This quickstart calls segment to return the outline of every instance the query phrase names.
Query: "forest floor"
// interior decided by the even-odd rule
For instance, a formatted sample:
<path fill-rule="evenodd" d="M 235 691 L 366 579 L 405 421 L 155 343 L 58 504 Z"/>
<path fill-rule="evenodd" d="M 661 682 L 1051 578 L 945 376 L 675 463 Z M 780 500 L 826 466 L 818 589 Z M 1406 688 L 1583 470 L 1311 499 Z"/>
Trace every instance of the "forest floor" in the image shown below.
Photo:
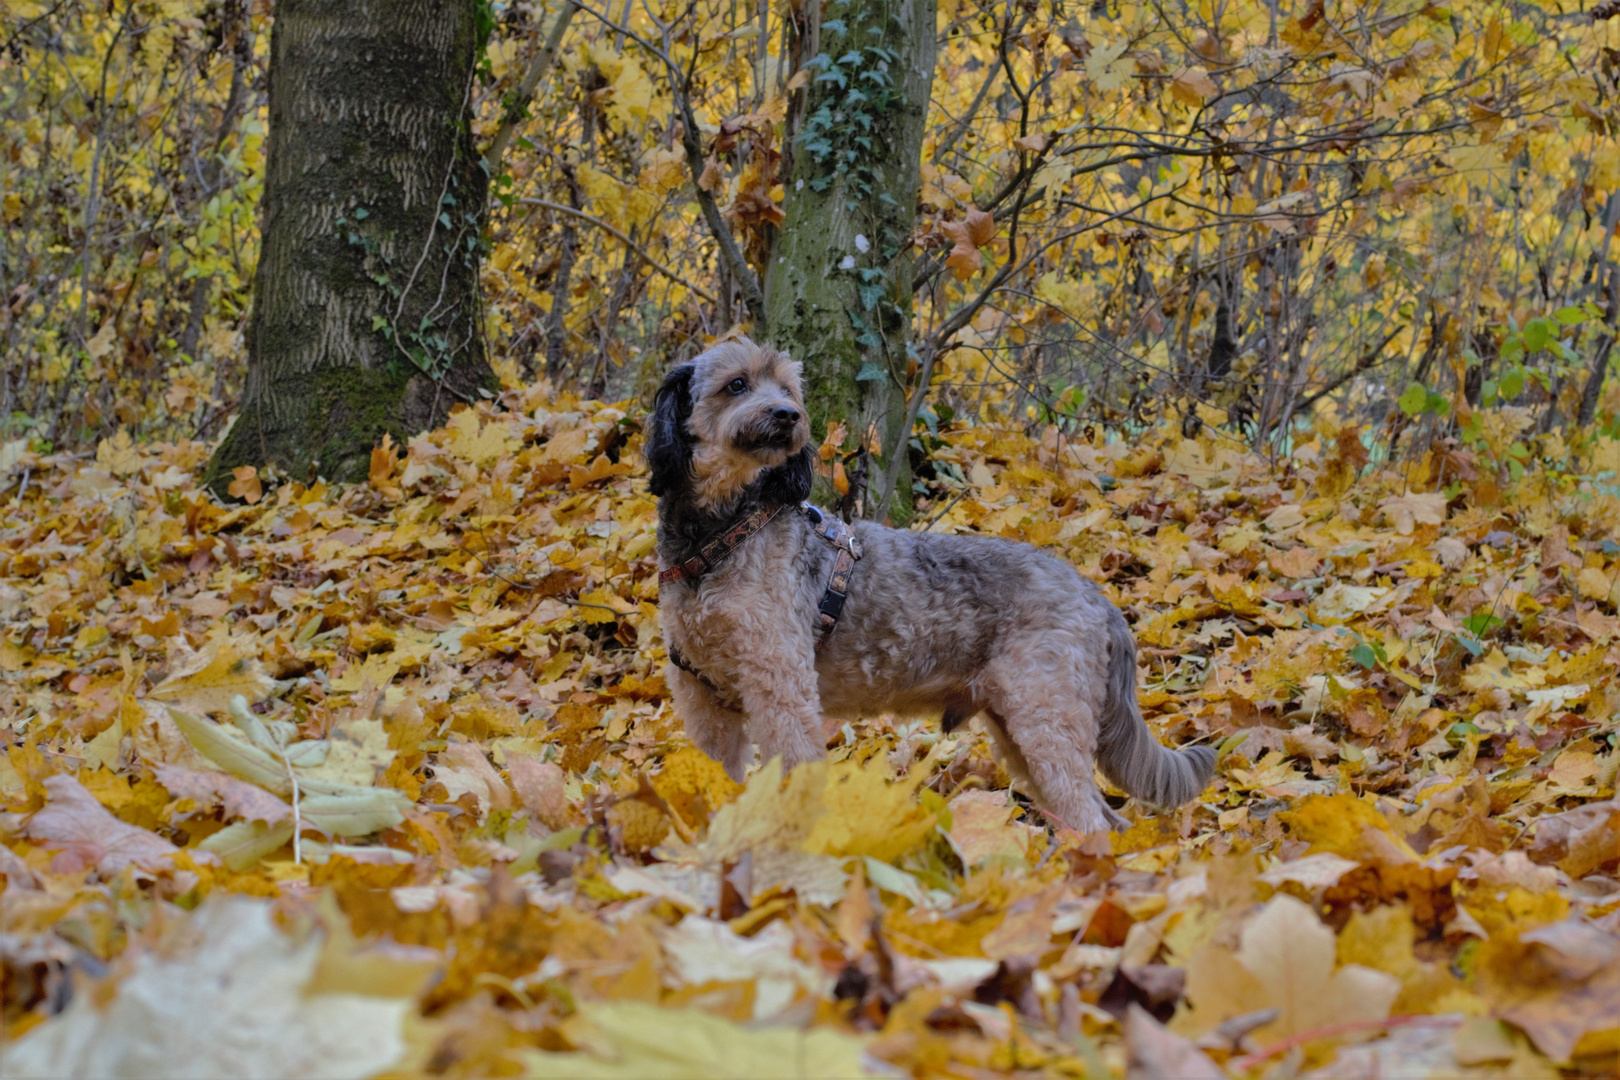
<path fill-rule="evenodd" d="M 370 483 L 350 488 L 236 482 L 247 504 L 223 505 L 195 486 L 206 446 L 104 442 L 93 459 L 0 447 L 0 801 L 0 943 L 6 1076 L 163 1075 L 180 1059 L 197 1075 L 678 1077 L 1059 1075 L 1402 1077 L 1612 1075 L 1620 1061 L 1620 616 L 1620 443 L 1600 439 L 1561 472 L 1558 445 L 1524 453 L 1511 409 L 1490 416 L 1474 450 L 1440 448 L 1416 462 L 1371 469 L 1356 434 L 1327 431 L 1277 465 L 1225 444 L 1164 431 L 1106 446 L 985 423 L 942 431 L 928 527 L 1021 538 L 1068 559 L 1129 613 L 1142 648 L 1142 707 L 1165 742 L 1218 745 L 1217 777 L 1198 803 L 1162 815 L 1127 801 L 1128 832 L 1084 837 L 1053 830 L 1012 797 L 982 732 L 884 716 L 829 729 L 829 759 L 786 776 L 766 764 L 739 787 L 685 741 L 667 699 L 656 610 L 655 507 L 640 471 L 638 418 L 622 407 L 531 393 L 374 456 Z"/>

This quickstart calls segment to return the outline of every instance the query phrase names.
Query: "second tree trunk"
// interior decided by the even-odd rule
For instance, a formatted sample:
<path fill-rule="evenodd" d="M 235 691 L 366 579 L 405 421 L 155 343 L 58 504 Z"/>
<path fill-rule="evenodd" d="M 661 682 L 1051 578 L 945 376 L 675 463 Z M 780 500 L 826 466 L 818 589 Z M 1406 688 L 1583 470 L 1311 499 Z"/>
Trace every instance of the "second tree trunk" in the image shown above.
<path fill-rule="evenodd" d="M 870 516 L 883 500 L 883 465 L 893 454 L 906 455 L 909 437 L 904 422 L 912 301 L 912 262 L 909 243 L 915 220 L 922 144 L 935 60 L 936 0 L 831 0 L 819 17 L 816 4 L 809 4 L 812 80 L 806 90 L 786 193 L 785 220 L 766 275 L 766 306 L 770 340 L 803 364 L 812 431 L 819 437 L 834 420 L 849 424 L 845 448 L 855 454 L 843 506 L 846 516 Z M 902 519 L 909 512 L 909 470 L 902 468 L 890 509 Z M 874 433 L 882 446 L 881 456 L 869 453 Z"/>

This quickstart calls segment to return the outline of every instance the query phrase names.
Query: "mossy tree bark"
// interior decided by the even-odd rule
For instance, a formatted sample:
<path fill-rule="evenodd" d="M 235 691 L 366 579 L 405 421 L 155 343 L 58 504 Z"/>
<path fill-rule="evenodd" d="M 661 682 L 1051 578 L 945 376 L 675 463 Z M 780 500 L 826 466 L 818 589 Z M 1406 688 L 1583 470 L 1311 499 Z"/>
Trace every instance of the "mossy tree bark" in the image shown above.
<path fill-rule="evenodd" d="M 484 352 L 478 286 L 481 226 L 488 184 L 469 129 L 471 82 L 481 45 L 477 0 L 277 0 L 271 47 L 267 168 L 261 211 L 262 241 L 247 339 L 248 370 L 239 416 L 209 463 L 204 482 L 221 491 L 239 465 L 276 466 L 295 479 L 360 480 L 368 474 L 370 451 L 387 433 L 397 441 L 442 422 L 453 404 L 499 388 Z"/>
<path fill-rule="evenodd" d="M 803 363 L 812 431 L 821 437 L 830 421 L 846 421 L 850 488 L 840 507 L 847 516 L 873 516 L 884 503 L 897 520 L 910 516 L 910 468 L 901 467 L 891 499 L 883 490 L 886 461 L 908 453 L 904 390 L 912 360 L 909 340 L 914 303 L 910 246 L 920 180 L 920 157 L 935 61 L 936 0 L 830 0 L 806 5 L 813 78 L 804 93 L 786 189 L 785 219 L 766 274 L 765 300 L 769 340 Z M 871 454 L 869 433 L 875 428 L 881 438 L 881 454 Z"/>

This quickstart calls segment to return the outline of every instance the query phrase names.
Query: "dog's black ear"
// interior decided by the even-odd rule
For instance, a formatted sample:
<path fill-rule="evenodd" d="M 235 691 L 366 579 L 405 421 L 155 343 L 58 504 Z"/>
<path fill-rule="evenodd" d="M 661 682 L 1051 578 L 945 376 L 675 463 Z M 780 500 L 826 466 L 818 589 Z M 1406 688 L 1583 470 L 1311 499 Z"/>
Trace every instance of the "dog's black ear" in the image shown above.
<path fill-rule="evenodd" d="M 766 503 L 795 504 L 808 498 L 812 487 L 815 453 L 808 444 L 783 464 L 767 470 L 761 478 L 761 494 Z"/>
<path fill-rule="evenodd" d="M 688 363 L 677 366 L 669 372 L 656 397 L 654 407 L 645 424 L 644 452 L 650 468 L 650 491 L 656 497 L 680 490 L 690 482 L 693 455 L 691 438 L 687 430 L 687 422 L 693 410 L 690 385 L 694 367 Z"/>

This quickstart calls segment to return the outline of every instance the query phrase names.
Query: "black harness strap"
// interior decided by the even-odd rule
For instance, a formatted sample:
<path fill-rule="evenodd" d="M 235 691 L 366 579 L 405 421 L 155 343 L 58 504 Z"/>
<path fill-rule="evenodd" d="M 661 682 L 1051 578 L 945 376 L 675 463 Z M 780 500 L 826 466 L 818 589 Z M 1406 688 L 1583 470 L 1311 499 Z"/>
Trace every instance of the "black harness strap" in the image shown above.
<path fill-rule="evenodd" d="M 743 712 L 740 701 L 718 686 L 687 660 L 677 647 L 671 645 L 668 650 L 669 659 L 675 666 L 691 675 L 712 692 L 723 707 L 735 712 Z"/>
<path fill-rule="evenodd" d="M 852 528 L 840 519 L 827 514 L 807 503 L 801 503 L 796 510 L 810 519 L 813 531 L 837 550 L 828 583 L 818 606 L 818 636 L 815 647 L 819 651 L 828 639 L 842 613 L 855 561 L 861 557 L 860 547 Z"/>

